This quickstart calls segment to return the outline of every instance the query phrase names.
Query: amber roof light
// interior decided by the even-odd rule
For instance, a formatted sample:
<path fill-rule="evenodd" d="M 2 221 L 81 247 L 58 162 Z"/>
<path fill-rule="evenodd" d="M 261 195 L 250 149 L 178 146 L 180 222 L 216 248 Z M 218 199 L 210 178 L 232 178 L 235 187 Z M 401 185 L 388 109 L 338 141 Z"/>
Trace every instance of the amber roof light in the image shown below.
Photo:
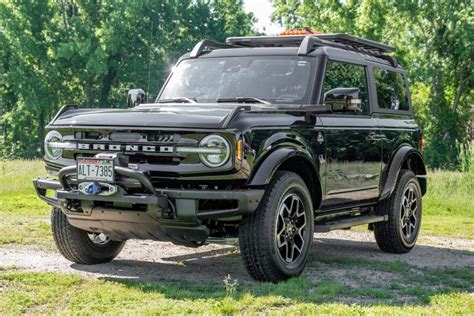
<path fill-rule="evenodd" d="M 307 27 L 305 27 L 301 29 L 290 30 L 286 30 L 280 33 L 280 35 L 304 35 L 317 34 L 321 34 L 320 32 L 316 32 L 311 30 L 311 28 Z"/>

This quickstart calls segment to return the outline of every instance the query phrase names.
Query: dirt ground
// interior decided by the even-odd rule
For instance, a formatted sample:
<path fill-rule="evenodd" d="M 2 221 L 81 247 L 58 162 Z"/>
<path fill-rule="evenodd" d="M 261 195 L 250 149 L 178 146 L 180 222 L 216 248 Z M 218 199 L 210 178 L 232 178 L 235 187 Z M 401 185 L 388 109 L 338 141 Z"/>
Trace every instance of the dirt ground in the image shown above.
<path fill-rule="evenodd" d="M 78 274 L 86 277 L 102 279 L 130 279 L 145 282 L 153 282 L 168 280 L 221 282 L 228 273 L 241 282 L 252 282 L 242 265 L 237 247 L 212 244 L 195 249 L 174 245 L 170 243 L 149 241 L 139 241 L 133 240 L 128 242 L 121 254 L 111 263 L 89 266 L 72 263 L 63 258 L 59 253 L 52 251 L 42 251 L 30 246 L 16 246 L 8 245 L 0 247 L 0 268 L 14 267 L 26 271 L 42 271 Z M 416 247 L 410 253 L 402 255 L 387 254 L 380 251 L 377 246 L 371 233 L 344 231 L 335 231 L 330 233 L 315 235 L 314 241 L 309 260 L 304 275 L 313 278 L 318 264 L 318 258 L 326 257 L 361 258 L 372 260 L 379 262 L 398 261 L 414 266 L 431 268 L 462 267 L 474 266 L 474 240 L 451 238 L 421 236 Z M 334 278 L 343 277 L 338 271 L 328 271 Z M 368 276 L 372 275 L 370 265 L 366 266 L 366 271 L 360 271 Z"/>

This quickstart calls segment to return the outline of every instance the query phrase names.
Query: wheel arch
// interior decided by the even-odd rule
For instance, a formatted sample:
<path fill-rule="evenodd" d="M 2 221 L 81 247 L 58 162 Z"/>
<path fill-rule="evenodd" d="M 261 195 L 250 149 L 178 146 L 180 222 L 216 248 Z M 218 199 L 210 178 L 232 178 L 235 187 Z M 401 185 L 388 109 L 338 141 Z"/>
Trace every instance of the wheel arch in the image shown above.
<path fill-rule="evenodd" d="M 412 147 L 407 145 L 404 145 L 399 148 L 390 161 L 383 177 L 383 181 L 381 193 L 380 200 L 384 199 L 390 196 L 395 188 L 399 173 L 401 169 L 407 169 L 412 171 L 417 176 L 423 196 L 427 192 L 426 167 L 424 163 L 423 158 L 419 151 Z"/>
<path fill-rule="evenodd" d="M 318 165 L 315 164 L 316 160 L 312 158 L 309 153 L 299 148 L 287 147 L 281 147 L 269 153 L 263 161 L 256 167 L 256 171 L 251 175 L 249 183 L 251 185 L 259 186 L 269 184 L 275 173 L 279 171 L 290 171 L 295 173 L 302 177 L 306 184 L 310 192 L 314 210 L 318 209 L 320 205 L 322 196 L 322 189 L 318 169 Z"/>

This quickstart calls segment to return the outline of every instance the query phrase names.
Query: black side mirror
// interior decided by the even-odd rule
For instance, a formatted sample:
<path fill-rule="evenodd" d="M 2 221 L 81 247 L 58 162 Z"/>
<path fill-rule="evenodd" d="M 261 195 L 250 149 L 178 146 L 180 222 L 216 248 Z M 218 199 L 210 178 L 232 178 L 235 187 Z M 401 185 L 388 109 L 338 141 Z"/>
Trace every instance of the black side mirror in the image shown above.
<path fill-rule="evenodd" d="M 132 89 L 128 91 L 128 95 L 127 102 L 129 107 L 134 107 L 144 103 L 146 103 L 146 95 L 143 89 Z"/>
<path fill-rule="evenodd" d="M 361 100 L 359 96 L 360 89 L 356 88 L 336 88 L 326 92 L 323 97 L 324 103 L 330 106 L 331 110 L 335 112 L 340 111 L 350 111 L 361 112 Z"/>

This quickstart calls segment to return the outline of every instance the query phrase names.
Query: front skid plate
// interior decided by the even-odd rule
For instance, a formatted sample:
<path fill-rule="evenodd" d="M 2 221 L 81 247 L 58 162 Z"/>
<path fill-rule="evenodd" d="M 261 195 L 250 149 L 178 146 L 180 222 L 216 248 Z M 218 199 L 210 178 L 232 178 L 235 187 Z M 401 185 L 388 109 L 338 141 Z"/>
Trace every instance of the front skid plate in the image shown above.
<path fill-rule="evenodd" d="M 160 222 L 147 212 L 113 210 L 104 208 L 96 207 L 87 216 L 72 212 L 65 212 L 69 222 L 73 226 L 83 230 L 91 232 L 104 233 L 113 240 L 142 239 L 148 239 L 162 241 L 169 241 L 188 246 L 194 246 L 198 243 L 205 241 L 209 235 L 209 231 L 206 226 L 172 220 L 160 220 Z"/>

